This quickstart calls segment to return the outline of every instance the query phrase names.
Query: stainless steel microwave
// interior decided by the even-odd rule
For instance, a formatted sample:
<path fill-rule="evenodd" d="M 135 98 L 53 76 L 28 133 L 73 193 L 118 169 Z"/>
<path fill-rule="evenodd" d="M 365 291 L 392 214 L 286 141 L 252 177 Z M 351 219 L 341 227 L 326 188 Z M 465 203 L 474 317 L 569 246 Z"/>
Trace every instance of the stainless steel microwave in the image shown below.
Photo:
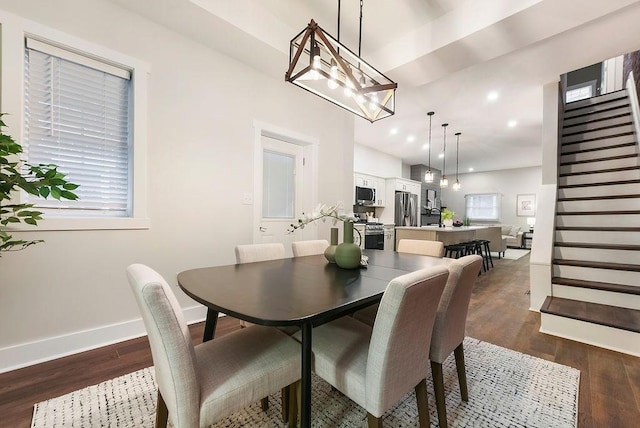
<path fill-rule="evenodd" d="M 373 188 L 356 186 L 355 191 L 356 198 L 355 203 L 357 205 L 375 205 L 376 197 L 376 190 Z"/>

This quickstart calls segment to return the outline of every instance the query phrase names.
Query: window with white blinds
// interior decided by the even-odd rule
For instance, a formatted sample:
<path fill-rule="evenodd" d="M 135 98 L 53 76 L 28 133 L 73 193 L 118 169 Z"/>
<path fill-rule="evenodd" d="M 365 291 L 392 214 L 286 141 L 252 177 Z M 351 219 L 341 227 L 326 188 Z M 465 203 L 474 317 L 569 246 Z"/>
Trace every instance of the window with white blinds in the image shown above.
<path fill-rule="evenodd" d="M 76 201 L 37 198 L 29 195 L 29 202 L 50 215 L 93 215 L 111 217 L 129 217 L 132 211 L 131 98 L 131 72 L 103 61 L 36 40 L 27 37 L 25 51 L 25 130 L 26 156 L 30 164 L 56 164 L 69 181 L 81 185 L 74 191 L 80 198 Z"/>
<path fill-rule="evenodd" d="M 491 221 L 498 222 L 500 221 L 501 207 L 501 195 L 497 193 L 493 193 L 491 194 L 469 194 L 465 195 L 465 203 L 466 213 L 465 217 L 472 221 Z"/>

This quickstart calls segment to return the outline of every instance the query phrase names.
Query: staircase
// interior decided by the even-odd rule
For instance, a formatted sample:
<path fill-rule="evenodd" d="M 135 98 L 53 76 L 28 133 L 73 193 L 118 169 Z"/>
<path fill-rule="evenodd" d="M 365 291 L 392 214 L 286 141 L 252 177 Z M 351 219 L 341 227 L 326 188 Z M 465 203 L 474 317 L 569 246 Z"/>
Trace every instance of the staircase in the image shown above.
<path fill-rule="evenodd" d="M 558 192 L 556 211 L 555 239 L 552 266 L 552 295 L 547 297 L 542 307 L 541 331 L 568 338 L 640 356 L 640 161 L 627 92 L 624 90 L 568 104 L 565 108 L 559 165 Z"/>

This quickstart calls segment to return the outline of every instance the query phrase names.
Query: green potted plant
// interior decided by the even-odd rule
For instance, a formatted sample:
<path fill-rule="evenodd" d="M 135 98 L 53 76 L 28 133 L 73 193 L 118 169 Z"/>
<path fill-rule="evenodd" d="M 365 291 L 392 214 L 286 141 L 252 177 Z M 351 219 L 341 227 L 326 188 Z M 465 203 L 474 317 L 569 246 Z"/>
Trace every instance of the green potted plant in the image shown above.
<path fill-rule="evenodd" d="M 447 208 L 446 207 L 443 211 L 442 209 L 441 216 L 442 222 L 445 226 L 450 227 L 452 226 L 453 222 L 453 218 L 455 217 L 456 213 L 452 211 Z"/>
<path fill-rule="evenodd" d="M 32 210 L 33 204 L 17 203 L 12 203 L 12 198 L 19 189 L 36 196 L 46 198 L 50 196 L 55 199 L 63 199 L 74 200 L 78 198 L 73 191 L 79 186 L 66 180 L 65 175 L 57 170 L 57 165 L 47 164 L 31 165 L 18 158 L 23 151 L 21 146 L 9 135 L 5 134 L 2 130 L 6 125 L 2 119 L 4 113 L 0 113 L 0 258 L 4 252 L 22 250 L 32 245 L 43 242 L 43 240 L 27 240 L 14 239 L 7 229 L 7 225 L 22 223 L 36 226 L 38 221 L 42 219 L 42 211 Z"/>

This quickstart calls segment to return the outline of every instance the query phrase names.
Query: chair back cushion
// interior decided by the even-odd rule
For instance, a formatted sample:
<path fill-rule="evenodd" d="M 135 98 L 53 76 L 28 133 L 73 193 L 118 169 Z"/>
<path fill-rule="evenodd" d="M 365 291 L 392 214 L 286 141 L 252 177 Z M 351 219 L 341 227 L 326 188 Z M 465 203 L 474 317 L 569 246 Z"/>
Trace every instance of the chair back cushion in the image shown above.
<path fill-rule="evenodd" d="M 440 241 L 421 240 L 405 239 L 401 239 L 398 243 L 397 251 L 403 253 L 407 253 L 431 256 L 436 257 L 444 257 L 444 244 Z"/>
<path fill-rule="evenodd" d="M 235 247 L 236 262 L 239 264 L 273 260 L 285 258 L 285 251 L 283 243 L 267 243 L 265 244 L 253 244 L 239 245 Z"/>
<path fill-rule="evenodd" d="M 294 257 L 297 257 L 323 254 L 326 249 L 329 245 L 329 242 L 325 240 L 307 240 L 305 241 L 296 241 L 292 243 L 292 249 Z"/>
<path fill-rule="evenodd" d="M 199 427 L 200 399 L 200 388 L 196 374 L 196 357 L 190 335 L 180 307 L 172 291 L 164 279 L 156 272 L 145 265 L 133 264 L 127 268 L 127 276 L 140 310 L 149 339 L 158 387 L 167 406 L 171 419 L 176 427 Z"/>
<path fill-rule="evenodd" d="M 430 354 L 430 360 L 442 364 L 455 348 L 463 342 L 465 334 L 466 321 L 469 303 L 472 291 L 482 265 L 482 257 L 478 255 L 469 255 L 456 260 L 449 265 L 449 277 L 438 308 L 431 341 Z"/>
<path fill-rule="evenodd" d="M 381 415 L 395 404 L 425 378 L 428 362 L 429 347 L 436 311 L 449 274 L 446 267 L 439 266 L 424 269 L 394 278 L 387 287 L 380 304 L 373 328 L 367 360 L 365 388 L 366 392 L 366 407 L 369 412 L 377 416 Z"/>

